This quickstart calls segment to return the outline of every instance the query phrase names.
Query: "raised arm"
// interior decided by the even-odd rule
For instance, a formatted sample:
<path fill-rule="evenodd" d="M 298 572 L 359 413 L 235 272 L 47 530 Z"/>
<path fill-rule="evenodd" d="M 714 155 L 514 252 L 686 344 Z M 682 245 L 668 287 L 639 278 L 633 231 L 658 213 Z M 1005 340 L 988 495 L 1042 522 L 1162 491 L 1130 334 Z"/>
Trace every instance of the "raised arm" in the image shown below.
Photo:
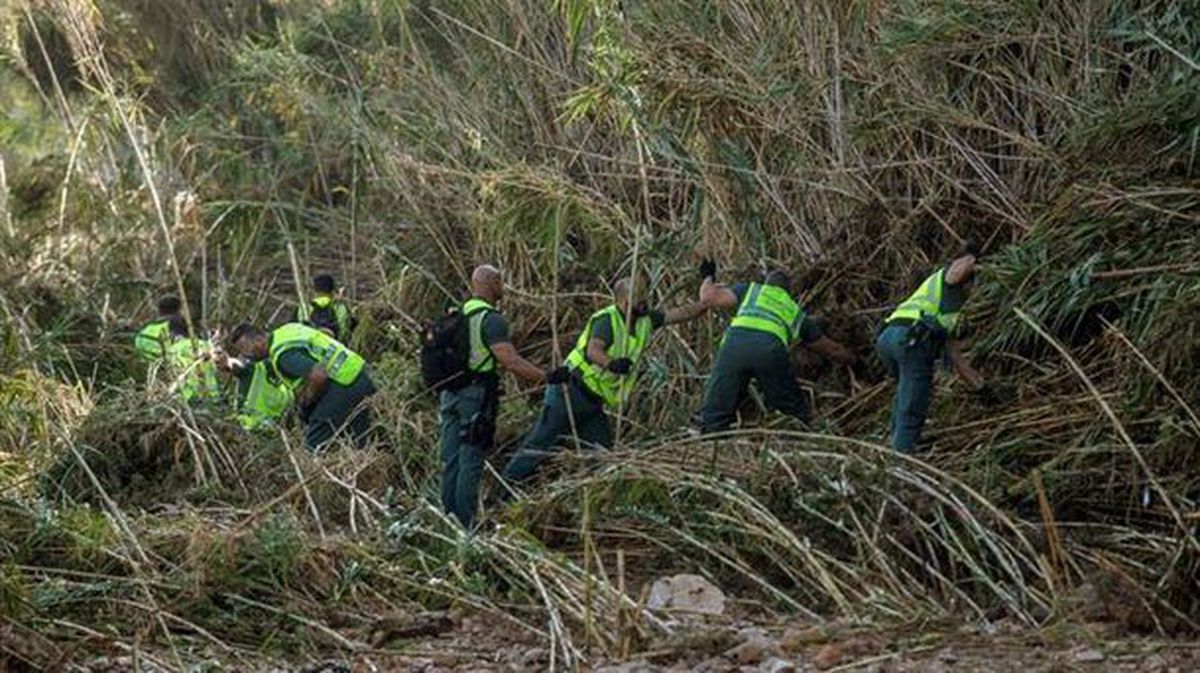
<path fill-rule="evenodd" d="M 492 343 L 489 347 L 492 353 L 500 364 L 519 378 L 532 383 L 539 384 L 545 382 L 545 374 L 543 370 L 530 362 L 519 354 L 511 342 L 505 342 Z"/>
<path fill-rule="evenodd" d="M 704 314 L 709 308 L 708 304 L 701 300 L 700 300 L 681 306 L 668 309 L 663 312 L 663 324 L 667 325 L 685 322 L 693 320 Z"/>
<path fill-rule="evenodd" d="M 709 308 L 732 310 L 736 308 L 738 304 L 737 296 L 728 285 L 718 283 L 707 277 L 702 283 L 700 290 L 700 302 Z"/>

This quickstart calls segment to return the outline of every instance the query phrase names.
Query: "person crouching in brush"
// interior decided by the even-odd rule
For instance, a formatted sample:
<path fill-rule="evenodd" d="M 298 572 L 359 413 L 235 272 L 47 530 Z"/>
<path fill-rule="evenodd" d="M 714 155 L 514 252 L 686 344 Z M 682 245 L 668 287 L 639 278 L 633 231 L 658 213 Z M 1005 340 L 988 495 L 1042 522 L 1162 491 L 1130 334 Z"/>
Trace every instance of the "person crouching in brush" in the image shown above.
<path fill-rule="evenodd" d="M 166 348 L 164 357 L 172 376 L 175 380 L 174 387 L 181 399 L 190 404 L 204 404 L 218 402 L 221 396 L 221 388 L 214 359 L 214 346 L 208 339 L 198 335 L 189 337 L 187 325 L 181 317 L 175 317 L 169 321 L 169 331 L 170 341 Z"/>
<path fill-rule="evenodd" d="M 320 450 L 336 437 L 347 432 L 358 446 L 365 444 L 371 424 L 370 410 L 363 402 L 376 392 L 364 358 L 322 331 L 299 323 L 287 323 L 269 332 L 248 324 L 239 325 L 231 335 L 230 346 L 239 356 L 256 362 L 263 361 L 267 363 L 269 374 L 295 392 L 295 403 L 301 419 L 306 423 L 305 445 L 311 450 Z"/>
<path fill-rule="evenodd" d="M 781 269 L 772 270 L 759 282 L 724 285 L 715 282 L 716 263 L 706 259 L 699 269 L 703 280 L 700 297 L 710 307 L 735 313 L 722 340 L 712 372 L 709 377 L 700 416 L 702 434 L 726 431 L 737 417 L 737 410 L 751 382 L 755 380 L 762 391 L 767 407 L 790 416 L 805 424 L 809 423 L 810 411 L 808 401 L 799 384 L 791 357 L 792 347 L 800 344 L 836 362 L 849 366 L 857 362 L 855 354 L 843 345 L 823 334 L 819 326 L 792 296 L 790 277 Z"/>
<path fill-rule="evenodd" d="M 592 315 L 562 367 L 551 373 L 539 421 L 504 469 L 503 479 L 510 484 L 520 483 L 530 478 L 541 464 L 574 436 L 584 448 L 610 448 L 614 440 L 605 409 L 616 411 L 625 404 L 636 383 L 638 365 L 653 333 L 661 327 L 693 320 L 704 314 L 708 308 L 701 300 L 666 310 L 651 309 L 634 295 L 635 285 L 632 278 L 622 278 L 613 285 L 613 303 Z"/>
<path fill-rule="evenodd" d="M 956 338 L 960 312 L 967 299 L 977 263 L 978 249 L 973 245 L 968 245 L 963 253 L 946 266 L 937 270 L 925 280 L 915 293 L 897 307 L 889 317 L 877 339 L 876 348 L 891 377 L 897 380 L 889 434 L 892 447 L 902 453 L 911 453 L 919 443 L 932 398 L 935 366 L 938 359 L 948 361 L 953 370 L 977 392 L 984 391 L 984 378 L 967 361 Z"/>

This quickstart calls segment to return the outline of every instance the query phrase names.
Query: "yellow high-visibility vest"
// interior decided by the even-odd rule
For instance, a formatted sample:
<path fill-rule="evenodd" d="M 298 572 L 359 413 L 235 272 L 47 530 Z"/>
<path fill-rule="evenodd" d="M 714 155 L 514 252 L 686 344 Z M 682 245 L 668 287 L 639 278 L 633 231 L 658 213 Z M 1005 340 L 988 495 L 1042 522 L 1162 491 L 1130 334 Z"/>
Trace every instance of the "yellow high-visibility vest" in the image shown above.
<path fill-rule="evenodd" d="M 612 326 L 612 341 L 606 349 L 607 356 L 612 359 L 627 358 L 633 361 L 634 369 L 648 344 L 653 330 L 653 321 L 649 315 L 636 318 L 632 334 L 626 325 L 624 316 L 616 305 L 611 305 L 592 315 L 585 330 L 581 334 L 575 347 L 566 358 L 567 365 L 578 373 L 586 387 L 602 399 L 607 406 L 616 408 L 627 399 L 636 381 L 634 370 L 623 376 L 618 376 L 589 361 L 586 355 L 588 343 L 592 336 L 594 326 L 598 320 L 609 320 Z"/>

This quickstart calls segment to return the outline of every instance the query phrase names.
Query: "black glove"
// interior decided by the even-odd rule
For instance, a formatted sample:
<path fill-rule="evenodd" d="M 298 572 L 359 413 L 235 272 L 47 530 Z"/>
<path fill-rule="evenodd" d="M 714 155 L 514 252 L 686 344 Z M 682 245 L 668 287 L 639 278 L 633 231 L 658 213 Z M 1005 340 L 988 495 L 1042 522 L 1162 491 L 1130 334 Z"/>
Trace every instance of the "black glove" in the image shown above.
<path fill-rule="evenodd" d="M 564 365 L 551 370 L 546 373 L 546 383 L 550 385 L 556 385 L 568 383 L 571 378 L 571 372 L 569 368 Z"/>
<path fill-rule="evenodd" d="M 625 375 L 629 373 L 633 364 L 630 358 L 623 357 L 611 360 L 610 361 L 606 368 L 608 372 L 618 375 Z"/>
<path fill-rule="evenodd" d="M 717 267 L 716 261 L 711 258 L 705 258 L 699 266 L 699 272 L 702 281 L 709 278 L 715 278 Z"/>

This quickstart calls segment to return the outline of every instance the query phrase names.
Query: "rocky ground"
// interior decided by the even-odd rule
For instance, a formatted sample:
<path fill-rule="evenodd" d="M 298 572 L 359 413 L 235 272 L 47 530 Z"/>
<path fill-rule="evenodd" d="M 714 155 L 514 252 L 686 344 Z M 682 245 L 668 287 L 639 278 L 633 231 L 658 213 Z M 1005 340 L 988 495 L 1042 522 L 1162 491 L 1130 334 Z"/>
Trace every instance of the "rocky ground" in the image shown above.
<path fill-rule="evenodd" d="M 409 672 L 414 673 L 511 673 L 552 670 L 603 673 L 672 673 L 690 671 L 714 673 L 793 673 L 855 671 L 874 673 L 971 673 L 1001 671 L 1026 673 L 1113 672 L 1190 673 L 1200 670 L 1200 641 L 1132 637 L 1107 624 L 1057 626 L 1033 631 L 1007 622 L 984 626 L 925 625 L 891 629 L 875 629 L 847 624 L 794 622 L 769 624 L 725 623 L 678 625 L 675 633 L 619 661 L 596 652 L 577 665 L 565 665 L 559 652 L 553 657 L 544 639 L 490 616 L 471 616 L 446 621 L 447 630 L 343 659 L 297 664 L 279 664 L 215 666 L 211 670 L 301 671 L 307 673 Z M 73 670 L 100 673 L 134 670 L 135 664 L 127 655 L 97 660 Z M 144 671 L 169 670 L 154 664 L 155 658 L 142 658 L 135 667 Z M 156 659 L 164 665 L 168 659 L 165 653 Z"/>
<path fill-rule="evenodd" d="M 733 624 L 690 625 L 624 661 L 613 661 L 597 653 L 576 670 L 612 673 L 707 671 L 713 673 L 778 673 L 820 671 L 860 671 L 877 673 L 1019 671 L 1026 673 L 1085 671 L 1098 673 L 1137 672 L 1185 673 L 1200 670 L 1200 642 L 1119 636 L 1111 625 L 1063 626 L 1031 631 L 1005 622 L 987 626 L 926 625 L 884 631 L 845 624 L 778 623 L 769 625 Z M 487 617 L 467 617 L 439 636 L 412 643 L 406 655 L 367 654 L 343 661 L 309 665 L 308 673 L 344 671 L 410 671 L 426 673 L 503 672 L 569 670 L 536 635 L 522 634 Z"/>
<path fill-rule="evenodd" d="M 342 635 L 362 648 L 357 655 L 340 660 L 255 664 L 243 659 L 229 665 L 230 670 L 299 671 L 306 673 L 408 672 L 419 673 L 509 673 L 553 670 L 604 673 L 643 673 L 696 671 L 714 673 L 786 673 L 856 671 L 877 673 L 1018 671 L 1022 673 L 1116 672 L 1181 673 L 1200 671 L 1200 640 L 1169 640 L 1132 634 L 1120 620 L 1103 619 L 1104 610 L 1081 611 L 1079 620 L 1034 629 L 1009 620 L 986 623 L 922 622 L 887 628 L 835 621 L 771 620 L 751 616 L 762 612 L 727 600 L 722 590 L 696 575 L 680 575 L 658 579 L 647 591 L 646 605 L 661 625 L 653 636 L 630 629 L 605 650 L 586 651 L 585 642 L 572 641 L 572 661 L 564 661 L 562 645 L 506 616 L 494 614 L 434 613 L 407 616 Z M 134 662 L 127 656 L 96 660 L 75 670 L 97 673 L 132 669 L 167 670 L 168 655 Z"/>
<path fill-rule="evenodd" d="M 1077 610 L 1078 620 L 1034 628 L 1007 619 L 994 622 L 930 621 L 883 627 L 839 621 L 772 620 L 761 618 L 762 611 L 728 599 L 719 588 L 695 574 L 660 578 L 647 588 L 645 606 L 657 623 L 653 635 L 629 629 L 610 637 L 608 647 L 590 650 L 577 637 L 568 647 L 502 613 L 415 613 L 338 635 L 340 642 L 360 648 L 356 655 L 337 660 L 281 663 L 243 657 L 223 665 L 218 655 L 205 670 L 300 671 L 304 673 L 410 672 L 415 673 L 511 673 L 554 670 L 605 673 L 671 673 L 689 671 L 716 673 L 790 673 L 856 671 L 875 673 L 1017 671 L 1021 673 L 1116 672 L 1189 673 L 1200 670 L 1200 640 L 1183 638 L 1171 640 L 1133 634 L 1123 621 L 1111 619 L 1098 600 L 1089 600 L 1092 610 Z M 133 659 L 128 655 L 101 658 L 72 668 L 83 673 L 106 673 L 135 669 L 146 671 L 171 670 L 169 653 Z M 571 652 L 572 660 L 564 660 L 564 649 Z"/>

